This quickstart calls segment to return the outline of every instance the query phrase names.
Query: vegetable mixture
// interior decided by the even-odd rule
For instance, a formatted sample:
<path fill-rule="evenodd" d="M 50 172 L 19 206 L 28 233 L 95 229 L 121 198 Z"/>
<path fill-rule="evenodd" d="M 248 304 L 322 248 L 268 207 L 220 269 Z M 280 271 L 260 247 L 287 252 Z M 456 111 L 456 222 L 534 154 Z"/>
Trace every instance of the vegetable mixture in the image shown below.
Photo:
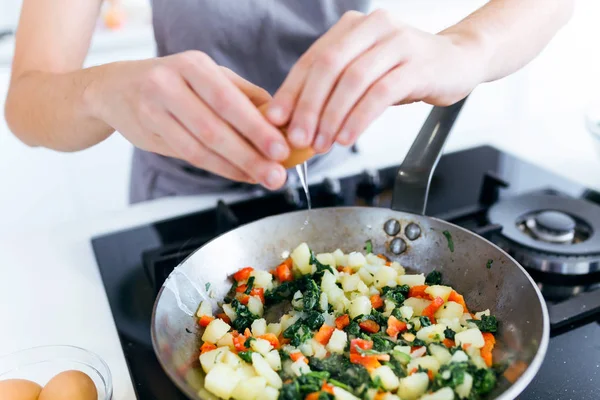
<path fill-rule="evenodd" d="M 365 247 L 367 254 L 356 252 L 345 254 L 341 250 L 315 255 L 305 243 L 297 247 L 288 258 L 270 272 L 246 267 L 233 274 L 234 286 L 222 306 L 222 313 L 214 315 L 210 303 L 202 301 L 197 312 L 198 322 L 203 328 L 200 363 L 206 373 L 205 388 L 220 398 L 242 400 L 288 400 L 297 399 L 320 400 L 328 399 L 423 400 L 479 399 L 495 387 L 497 378 L 492 368 L 492 355 L 498 323 L 488 310 L 470 314 L 462 295 L 444 283 L 441 272 L 411 275 L 398 263 L 372 253 L 372 246 L 369 241 Z M 287 311 L 280 319 L 276 309 Z"/>

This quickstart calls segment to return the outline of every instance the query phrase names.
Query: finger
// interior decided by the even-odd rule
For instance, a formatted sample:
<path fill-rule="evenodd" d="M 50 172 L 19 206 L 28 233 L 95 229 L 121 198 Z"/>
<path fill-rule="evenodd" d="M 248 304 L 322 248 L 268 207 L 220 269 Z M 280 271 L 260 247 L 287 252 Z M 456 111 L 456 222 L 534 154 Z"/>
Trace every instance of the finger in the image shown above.
<path fill-rule="evenodd" d="M 403 37 L 396 35 L 390 35 L 351 63 L 341 76 L 324 108 L 317 131 L 314 147 L 315 151 L 322 152 L 327 151 L 335 140 L 335 136 L 340 130 L 341 126 L 353 108 L 370 86 L 399 64 L 405 59 L 407 52 L 402 45 Z"/>
<path fill-rule="evenodd" d="M 352 61 L 372 47 L 380 40 L 396 29 L 394 23 L 387 17 L 387 13 L 379 12 L 374 12 L 338 39 L 334 49 L 329 49 L 318 56 L 310 69 L 295 108 L 290 126 L 290 141 L 294 146 L 301 147 L 309 146 L 314 139 L 316 127 L 325 103 L 340 76 Z M 325 143 L 315 143 L 323 152 Z"/>
<path fill-rule="evenodd" d="M 270 121 L 279 126 L 285 125 L 290 119 L 293 110 L 299 96 L 309 70 L 315 59 L 321 53 L 330 49 L 343 34 L 351 29 L 365 17 L 362 13 L 355 11 L 349 11 L 343 15 L 341 19 L 312 45 L 300 58 L 292 68 L 281 86 L 274 95 L 272 104 L 270 105 L 267 115 Z"/>
<path fill-rule="evenodd" d="M 220 68 L 226 76 L 247 96 L 254 105 L 258 107 L 262 105 L 271 101 L 272 97 L 269 92 L 245 79 L 240 76 L 228 68 L 222 67 Z"/>
<path fill-rule="evenodd" d="M 401 65 L 395 68 L 372 85 L 350 113 L 341 130 L 337 138 L 337 142 L 346 146 L 352 144 L 365 129 L 379 116 L 384 112 L 389 105 L 412 98 L 414 75 Z"/>
<path fill-rule="evenodd" d="M 187 52 L 185 56 L 185 63 L 181 68 L 181 72 L 184 78 L 198 96 L 218 115 L 251 143 L 265 156 L 273 160 L 282 161 L 289 156 L 289 147 L 286 140 L 280 130 L 268 122 L 249 99 L 225 74 L 208 56 L 199 52 Z"/>

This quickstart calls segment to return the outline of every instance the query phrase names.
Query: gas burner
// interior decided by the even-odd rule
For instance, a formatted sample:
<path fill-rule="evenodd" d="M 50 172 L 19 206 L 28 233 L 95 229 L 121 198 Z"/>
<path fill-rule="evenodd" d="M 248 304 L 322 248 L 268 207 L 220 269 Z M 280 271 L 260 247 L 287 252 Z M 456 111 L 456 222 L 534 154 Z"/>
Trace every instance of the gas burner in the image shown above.
<path fill-rule="evenodd" d="M 489 208 L 488 217 L 490 222 L 504 226 L 501 234 L 494 240 L 526 268 L 565 275 L 575 275 L 588 274 L 595 271 L 600 271 L 600 207 L 585 200 L 553 194 L 535 192 L 501 201 Z"/>

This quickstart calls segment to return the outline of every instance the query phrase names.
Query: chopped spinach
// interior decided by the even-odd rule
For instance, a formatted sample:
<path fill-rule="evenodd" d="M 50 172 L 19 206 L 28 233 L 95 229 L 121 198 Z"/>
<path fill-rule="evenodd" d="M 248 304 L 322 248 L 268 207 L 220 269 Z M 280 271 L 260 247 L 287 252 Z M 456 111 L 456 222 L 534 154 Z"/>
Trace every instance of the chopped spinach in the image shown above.
<path fill-rule="evenodd" d="M 453 239 L 450 232 L 446 230 L 442 232 L 443 234 L 446 238 L 448 247 L 451 252 L 454 252 L 454 244 Z"/>
<path fill-rule="evenodd" d="M 419 339 L 414 339 L 412 343 L 410 344 L 414 347 L 418 347 L 425 346 L 426 344 L 425 342 Z"/>
<path fill-rule="evenodd" d="M 280 390 L 278 400 L 296 400 L 302 398 L 297 380 L 290 383 L 284 384 Z"/>
<path fill-rule="evenodd" d="M 316 283 L 313 279 L 308 279 L 303 288 L 303 306 L 305 311 L 312 310 L 317 305 L 319 300 L 320 294 L 319 288 Z"/>
<path fill-rule="evenodd" d="M 205 284 L 205 290 L 208 292 L 210 290 L 211 284 L 212 283 L 208 282 Z"/>
<path fill-rule="evenodd" d="M 330 265 L 326 265 L 319 262 L 314 253 L 311 250 L 311 254 L 309 264 L 311 265 L 315 265 L 317 273 L 318 272 L 323 272 L 327 270 L 333 273 L 333 271 Z"/>
<path fill-rule="evenodd" d="M 371 338 L 373 342 L 373 349 L 380 352 L 387 352 L 391 351 L 396 344 L 395 342 L 388 338 L 383 336 L 380 332 L 371 336 Z"/>
<path fill-rule="evenodd" d="M 431 320 L 426 316 L 422 316 L 419 318 L 420 324 L 421 322 L 421 327 L 425 327 L 430 326 L 432 325 Z"/>
<path fill-rule="evenodd" d="M 286 329 L 283 333 L 283 337 L 291 340 L 291 344 L 296 347 L 308 340 L 313 336 L 310 330 L 305 324 L 304 320 L 300 319 Z"/>
<path fill-rule="evenodd" d="M 355 321 L 352 321 L 345 329 L 346 331 L 349 335 L 358 336 L 360 333 L 361 332 L 359 324 Z"/>
<path fill-rule="evenodd" d="M 406 376 L 406 374 L 403 368 L 401 363 L 395 358 L 391 357 L 390 361 L 384 363 L 384 365 L 386 365 L 390 367 L 394 373 L 394 374 L 400 378 L 402 378 Z"/>
<path fill-rule="evenodd" d="M 238 352 L 238 355 L 241 359 L 245 361 L 245 362 L 252 363 L 252 355 L 253 351 L 248 350 L 250 351 L 242 351 Z"/>
<path fill-rule="evenodd" d="M 370 382 L 370 376 L 367 370 L 361 365 L 351 363 L 348 358 L 340 355 L 335 354 L 321 360 L 313 357 L 309 358 L 309 366 L 314 371 L 329 371 L 331 375 L 329 382 L 337 386 L 342 387 L 339 383 L 346 385 L 346 389 L 352 388 L 355 389 Z"/>
<path fill-rule="evenodd" d="M 492 316 L 482 315 L 480 320 L 469 319 L 468 322 L 472 322 L 478 327 L 481 332 L 489 332 L 493 333 L 497 332 L 498 324 L 496 317 Z"/>
<path fill-rule="evenodd" d="M 395 318 L 399 320 L 403 320 L 404 317 L 402 315 L 399 308 L 394 308 L 392 311 L 391 315 L 395 317 Z"/>
<path fill-rule="evenodd" d="M 244 343 L 244 345 L 246 348 L 250 348 L 252 342 L 256 340 L 254 337 L 248 337 Z"/>
<path fill-rule="evenodd" d="M 259 317 L 250 312 L 246 306 L 242 304 L 235 298 L 231 303 L 232 308 L 236 311 L 236 317 L 232 324 L 233 328 L 239 332 L 243 332 L 246 328 L 250 328 L 251 325 L 254 320 L 259 318 Z"/>
<path fill-rule="evenodd" d="M 251 292 L 252 291 L 255 279 L 255 278 L 255 277 L 253 276 L 249 277 L 246 286 L 247 284 L 247 287 L 243 294 L 249 295 Z"/>
<path fill-rule="evenodd" d="M 389 300 L 393 301 L 399 308 L 408 296 L 409 290 L 410 289 L 408 285 L 402 285 L 400 286 L 392 287 L 386 286 L 382 288 L 382 292 L 383 296 Z"/>
<path fill-rule="evenodd" d="M 376 322 L 378 325 L 383 326 L 387 324 L 387 318 L 380 312 L 375 309 L 373 309 L 371 313 L 367 318 L 372 320 Z"/>
<path fill-rule="evenodd" d="M 454 340 L 456 332 L 450 329 L 451 328 L 446 328 L 444 331 L 445 338 L 452 340 Z"/>
<path fill-rule="evenodd" d="M 369 254 L 373 252 L 373 247 L 372 242 L 370 239 L 365 242 L 364 250 L 365 250 L 367 254 Z"/>
<path fill-rule="evenodd" d="M 321 391 L 318 396 L 317 400 L 333 400 L 335 396 L 327 392 L 323 391 Z"/>
<path fill-rule="evenodd" d="M 304 374 L 297 378 L 300 393 L 302 396 L 302 398 L 313 392 L 320 392 L 324 381 L 328 379 L 330 374 L 326 371 L 322 371 L 314 372 L 315 371 Z"/>
<path fill-rule="evenodd" d="M 486 262 L 486 267 L 487 269 L 491 269 L 493 262 L 493 260 L 492 259 L 488 259 L 487 264 Z"/>
<path fill-rule="evenodd" d="M 325 321 L 323 315 L 317 311 L 310 311 L 307 316 L 303 319 L 303 323 L 307 326 L 312 330 L 317 330 L 323 325 Z"/>
<path fill-rule="evenodd" d="M 464 362 L 458 363 L 454 362 L 442 366 L 434 378 L 433 385 L 434 389 L 438 389 L 442 387 L 448 386 L 454 388 L 463 383 L 464 379 L 464 375 L 468 367 L 468 363 Z M 449 375 L 448 379 L 444 379 L 443 375 L 445 371 L 449 371 Z"/>
<path fill-rule="evenodd" d="M 265 301 L 267 305 L 279 303 L 286 300 L 291 300 L 294 294 L 298 289 L 298 280 L 284 282 L 272 290 L 265 291 Z"/>
<path fill-rule="evenodd" d="M 497 380 L 495 373 L 491 370 L 482 368 L 483 369 L 477 369 L 473 374 L 473 391 L 477 394 L 484 395 L 492 391 L 496 384 Z"/>
<path fill-rule="evenodd" d="M 442 276 L 441 272 L 434 270 L 427 275 L 425 282 L 428 285 L 440 285 L 442 282 Z"/>
<path fill-rule="evenodd" d="M 373 379 L 372 379 L 369 385 L 370 387 L 378 390 L 385 391 L 385 389 L 382 382 L 380 377 L 378 376 L 377 376 Z"/>

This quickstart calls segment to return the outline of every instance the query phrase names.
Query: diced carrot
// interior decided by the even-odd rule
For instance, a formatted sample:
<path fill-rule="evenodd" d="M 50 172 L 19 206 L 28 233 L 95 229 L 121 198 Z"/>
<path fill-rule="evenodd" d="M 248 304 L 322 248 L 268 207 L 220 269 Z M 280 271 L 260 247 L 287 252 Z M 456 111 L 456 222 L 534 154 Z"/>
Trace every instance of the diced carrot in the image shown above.
<path fill-rule="evenodd" d="M 481 348 L 480 353 L 485 362 L 488 367 L 492 367 L 492 351 L 495 345 L 495 338 L 492 333 L 487 332 L 483 333 L 484 341 L 484 346 Z"/>
<path fill-rule="evenodd" d="M 328 324 L 323 324 L 320 328 L 318 332 L 313 336 L 315 340 L 323 345 L 326 345 L 329 341 L 335 329 L 336 328 L 326 325 Z"/>
<path fill-rule="evenodd" d="M 211 316 L 205 315 L 199 319 L 198 323 L 201 327 L 205 327 L 209 325 L 215 318 Z"/>
<path fill-rule="evenodd" d="M 249 295 L 243 294 L 239 299 L 240 303 L 247 305 L 249 301 L 250 297 Z"/>
<path fill-rule="evenodd" d="M 412 353 L 424 347 L 425 346 L 411 346 L 411 353 Z"/>
<path fill-rule="evenodd" d="M 417 372 L 418 370 L 418 368 L 413 368 L 410 372 L 409 370 L 409 375 L 411 375 Z"/>
<path fill-rule="evenodd" d="M 434 325 L 436 323 L 435 320 L 434 315 L 437 310 L 444 304 L 444 300 L 440 297 L 437 297 L 433 299 L 433 300 L 422 312 L 422 316 L 427 316 L 431 321 Z"/>
<path fill-rule="evenodd" d="M 238 352 L 243 351 L 248 351 L 248 348 L 246 348 L 245 343 L 247 339 L 244 335 L 236 334 L 238 335 L 233 335 L 233 341 L 234 347 Z"/>
<path fill-rule="evenodd" d="M 452 301 L 462 305 L 464 310 L 464 313 L 469 313 L 468 309 L 463 296 L 459 294 L 454 290 L 453 289 L 448 298 L 448 301 Z"/>
<path fill-rule="evenodd" d="M 455 341 L 447 338 L 443 340 L 443 344 L 448 348 L 456 347 L 455 346 Z"/>
<path fill-rule="evenodd" d="M 259 297 L 259 298 L 264 305 L 265 301 L 264 294 L 264 289 L 262 288 L 253 288 L 250 293 L 251 296 L 254 296 Z"/>
<path fill-rule="evenodd" d="M 384 302 L 380 295 L 379 294 L 375 294 L 370 297 L 370 301 L 373 309 L 377 309 L 384 306 Z"/>
<path fill-rule="evenodd" d="M 464 350 L 468 350 L 471 345 L 470 343 L 466 343 L 462 345 L 462 347 Z"/>
<path fill-rule="evenodd" d="M 229 317 L 224 313 L 220 313 L 216 315 L 216 317 L 222 320 L 228 324 L 231 324 L 231 321 Z"/>
<path fill-rule="evenodd" d="M 357 347 L 363 350 L 368 350 L 372 349 L 373 345 L 373 341 L 370 341 L 362 339 L 353 339 L 351 340 L 350 349 L 350 353 L 358 353 Z"/>
<path fill-rule="evenodd" d="M 280 345 L 279 341 L 277 337 L 277 336 L 272 333 L 269 333 L 259 336 L 259 338 L 266 340 L 276 349 L 279 349 Z"/>
<path fill-rule="evenodd" d="M 214 350 L 217 348 L 215 344 L 207 342 L 204 342 L 200 349 L 201 354 L 205 354 L 204 353 L 209 351 Z"/>
<path fill-rule="evenodd" d="M 389 262 L 390 261 L 388 257 L 387 257 L 383 254 L 379 253 L 381 254 L 377 254 L 377 257 L 382 259 L 386 261 L 387 262 Z"/>
<path fill-rule="evenodd" d="M 429 370 L 428 369 L 427 374 L 428 376 L 430 381 L 433 381 L 434 377 L 434 375 L 433 371 Z"/>
<path fill-rule="evenodd" d="M 352 269 L 349 267 L 339 266 L 336 268 L 338 272 L 344 272 L 342 273 L 352 274 Z"/>
<path fill-rule="evenodd" d="M 298 352 L 290 353 L 290 359 L 295 362 L 295 361 L 300 360 L 308 364 L 308 360 L 307 359 L 301 352 L 297 351 Z"/>
<path fill-rule="evenodd" d="M 245 284 L 241 285 L 240 285 L 236 287 L 236 292 L 238 293 L 242 293 L 246 291 L 247 289 L 247 285 Z"/>
<path fill-rule="evenodd" d="M 324 382 L 321 388 L 321 391 L 324 392 L 328 393 L 333 395 L 334 393 L 333 386 L 325 382 Z"/>
<path fill-rule="evenodd" d="M 385 265 L 387 266 L 391 266 L 392 262 L 390 261 L 386 261 Z"/>
<path fill-rule="evenodd" d="M 387 334 L 391 337 L 395 339 L 396 339 L 399 333 L 405 331 L 407 328 L 407 324 L 404 322 L 399 320 L 395 317 L 391 315 L 388 319 L 388 327 L 386 331 Z"/>
<path fill-rule="evenodd" d="M 288 259 L 276 267 L 274 275 L 275 275 L 276 279 L 280 281 L 281 282 L 289 281 L 293 280 L 292 269 L 292 262 L 291 258 L 288 258 Z"/>
<path fill-rule="evenodd" d="M 516 382 L 524 372 L 525 372 L 529 365 L 522 361 L 517 361 L 513 363 L 504 371 L 503 376 L 511 383 Z"/>
<path fill-rule="evenodd" d="M 388 393 L 386 392 L 377 392 L 373 398 L 373 400 L 384 400 Z"/>
<path fill-rule="evenodd" d="M 240 281 L 247 280 L 254 269 L 251 267 L 245 267 L 234 274 L 233 277 L 236 281 Z"/>
<path fill-rule="evenodd" d="M 337 329 L 342 330 L 347 326 L 348 326 L 350 322 L 349 315 L 348 317 L 347 313 L 336 318 L 335 323 Z"/>
<path fill-rule="evenodd" d="M 430 299 L 430 295 L 424 292 L 430 286 L 426 285 L 416 285 L 418 286 L 414 286 L 409 289 L 409 297 L 418 297 L 428 299 Z"/>
<path fill-rule="evenodd" d="M 248 328 L 246 328 L 244 332 L 244 336 L 247 338 L 251 337 L 251 330 Z"/>
<path fill-rule="evenodd" d="M 375 333 L 379 331 L 380 330 L 380 326 L 375 321 L 371 320 L 365 320 L 359 323 L 359 327 L 364 331 L 370 333 Z"/>
<path fill-rule="evenodd" d="M 363 366 L 370 372 L 382 365 L 380 363 L 375 356 L 364 356 L 354 353 L 356 354 L 350 354 L 350 361 L 355 364 L 359 364 Z"/>
<path fill-rule="evenodd" d="M 305 400 L 318 400 L 320 395 L 320 392 L 311 392 L 313 393 L 309 393 L 305 398 Z"/>

